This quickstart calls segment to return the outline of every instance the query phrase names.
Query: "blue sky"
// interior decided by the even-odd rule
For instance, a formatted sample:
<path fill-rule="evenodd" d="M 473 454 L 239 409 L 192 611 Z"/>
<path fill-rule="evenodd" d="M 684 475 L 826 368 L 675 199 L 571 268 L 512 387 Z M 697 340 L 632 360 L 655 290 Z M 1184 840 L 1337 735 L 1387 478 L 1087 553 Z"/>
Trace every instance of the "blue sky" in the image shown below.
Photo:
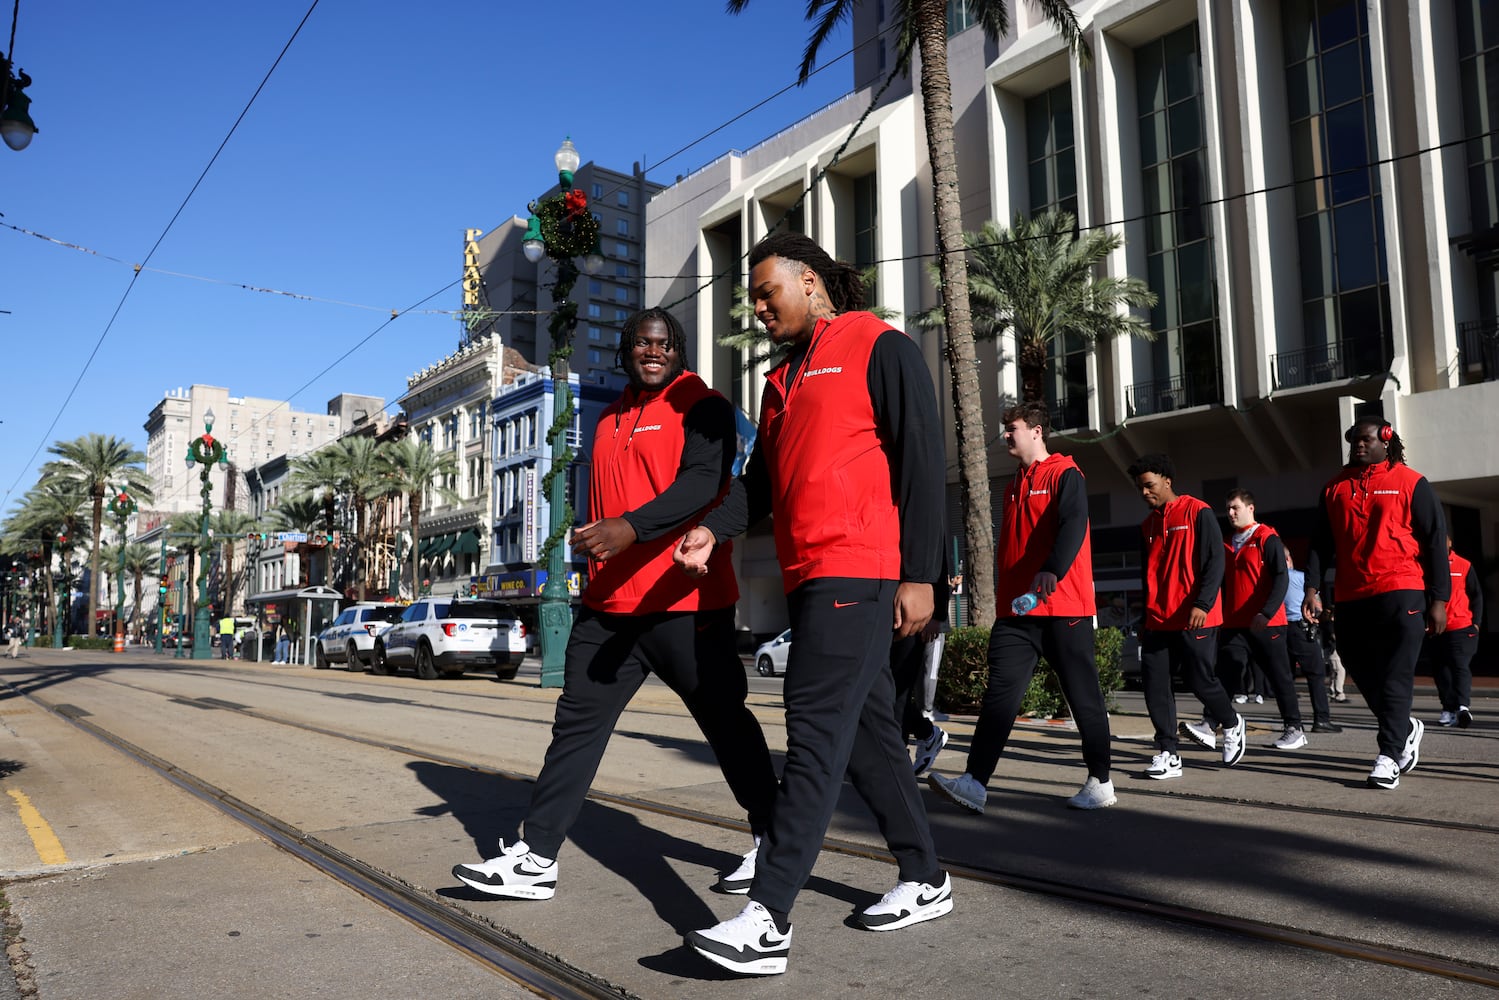
<path fill-rule="evenodd" d="M 307 12 L 313 0 L 264 0 L 242 5 L 170 0 L 128 5 L 109 0 L 21 0 L 14 61 L 31 75 L 32 114 L 40 131 L 26 151 L 0 153 L 0 311 L 6 389 L 0 396 L 0 511 L 7 511 L 33 485 L 49 444 L 91 432 L 114 434 L 145 450 L 144 419 L 166 390 L 198 382 L 226 386 L 233 394 L 290 400 L 297 409 L 317 412 L 340 391 L 399 397 L 409 374 L 454 350 L 461 328 L 451 315 L 409 313 L 375 333 L 390 316 L 451 285 L 420 308 L 457 309 L 464 229 L 492 229 L 555 181 L 552 153 L 567 134 L 585 159 L 626 171 L 639 160 L 652 180 L 668 184 L 730 148 L 746 148 L 847 92 L 852 74 L 847 31 L 826 43 L 825 71 L 694 146 L 693 142 L 793 83 L 807 33 L 801 0 L 758 0 L 734 18 L 715 0 L 667 0 L 652 4 L 478 2 L 417 4 L 375 0 L 321 0 L 126 297 L 135 264 L 144 261 Z M 43 241 L 16 229 L 38 233 L 92 252 Z"/>

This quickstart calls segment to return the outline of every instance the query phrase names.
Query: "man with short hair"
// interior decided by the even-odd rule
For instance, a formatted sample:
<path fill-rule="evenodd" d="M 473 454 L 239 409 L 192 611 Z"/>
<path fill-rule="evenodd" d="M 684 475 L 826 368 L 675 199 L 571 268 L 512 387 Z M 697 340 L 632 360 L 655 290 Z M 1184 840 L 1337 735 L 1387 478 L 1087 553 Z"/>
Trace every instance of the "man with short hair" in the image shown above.
<path fill-rule="evenodd" d="M 1378 415 L 1361 416 L 1344 434 L 1349 446 L 1347 465 L 1322 489 L 1306 573 L 1303 615 L 1315 623 L 1324 612 L 1320 595 L 1325 569 L 1335 568 L 1336 640 L 1339 653 L 1377 721 L 1377 755 L 1367 781 L 1371 788 L 1393 790 L 1417 766 L 1424 725 L 1411 715 L 1415 668 L 1425 635 L 1439 635 L 1446 629 L 1451 577 L 1442 555 L 1447 552 L 1447 535 L 1441 506 L 1427 479 L 1406 465 L 1403 442 L 1390 424 Z"/>
<path fill-rule="evenodd" d="M 557 703 L 552 735 L 524 823 L 524 838 L 500 847 L 500 855 L 479 863 L 455 865 L 452 875 L 475 890 L 498 897 L 539 900 L 553 897 L 558 882 L 558 853 L 583 804 L 618 718 L 649 674 L 655 674 L 682 699 L 710 745 L 758 843 L 767 826 L 776 790 L 776 777 L 762 729 L 746 705 L 747 679 L 735 645 L 734 615 L 738 592 L 728 547 L 715 555 L 699 579 L 690 579 L 675 569 L 672 552 L 683 529 L 696 524 L 706 508 L 725 493 L 737 445 L 732 405 L 687 368 L 685 335 L 678 320 L 662 308 L 636 312 L 624 324 L 616 360 L 631 384 L 601 415 L 594 436 L 589 523 L 572 532 L 572 550 L 590 558 L 590 579 L 567 643 L 563 691 Z M 753 849 L 736 871 L 721 877 L 715 889 L 731 893 L 746 893 L 753 871 Z"/>
<path fill-rule="evenodd" d="M 218 627 L 221 659 L 234 659 L 234 617 L 227 615 L 219 620 Z"/>
<path fill-rule="evenodd" d="M 1220 677 L 1225 664 L 1247 678 L 1251 673 L 1251 664 L 1257 664 L 1267 677 L 1281 716 L 1282 734 L 1271 745 L 1278 749 L 1296 749 L 1307 745 L 1287 649 L 1287 620 L 1283 602 L 1288 582 L 1285 547 L 1273 528 L 1256 522 L 1254 495 L 1242 488 L 1230 491 L 1226 498 L 1226 513 L 1233 532 L 1225 543 L 1225 571 L 1222 591 L 1223 627 L 1219 640 L 1218 659 Z M 1215 748 L 1209 719 L 1199 725 L 1184 724 L 1186 734 L 1209 749 Z"/>
<path fill-rule="evenodd" d="M 1224 543 L 1211 507 L 1197 498 L 1174 491 L 1175 466 L 1165 454 L 1150 454 L 1138 458 L 1126 471 L 1151 511 L 1142 523 L 1141 565 L 1145 607 L 1140 636 L 1140 658 L 1146 705 L 1153 724 L 1156 753 L 1144 774 L 1159 781 L 1182 776 L 1175 697 L 1172 685 L 1173 668 L 1179 668 L 1209 718 L 1223 725 L 1223 765 L 1235 766 L 1244 755 L 1245 724 L 1214 671 L 1218 629 L 1223 620 L 1220 590 L 1224 571 Z"/>
<path fill-rule="evenodd" d="M 1343 728 L 1332 722 L 1324 656 L 1318 626 L 1303 617 L 1302 609 L 1304 598 L 1304 573 L 1294 567 L 1289 551 L 1286 556 L 1288 583 L 1283 604 L 1287 620 L 1287 650 L 1292 664 L 1299 666 L 1306 680 L 1313 712 L 1312 733 L 1339 733 Z"/>
<path fill-rule="evenodd" d="M 1084 476 L 1070 457 L 1050 453 L 1046 443 L 1051 418 L 1045 403 L 1029 402 L 1010 407 L 1002 416 L 1006 447 L 1020 463 L 1004 493 L 1001 530 L 997 533 L 996 620 L 991 630 L 988 654 L 989 678 L 963 775 L 951 779 L 934 773 L 927 780 L 932 789 L 964 809 L 982 815 L 987 796 L 986 786 L 1003 752 L 1033 672 L 1043 654 L 1056 675 L 1080 734 L 1088 776 L 1081 790 L 1067 801 L 1073 808 L 1094 809 L 1114 805 L 1116 798 L 1111 779 L 1110 727 L 1095 662 L 1093 617 L 1096 611 L 1092 570 L 1090 529 Z M 1012 600 L 1029 593 L 1040 598 L 1034 608 L 1020 615 L 1012 606 Z"/>

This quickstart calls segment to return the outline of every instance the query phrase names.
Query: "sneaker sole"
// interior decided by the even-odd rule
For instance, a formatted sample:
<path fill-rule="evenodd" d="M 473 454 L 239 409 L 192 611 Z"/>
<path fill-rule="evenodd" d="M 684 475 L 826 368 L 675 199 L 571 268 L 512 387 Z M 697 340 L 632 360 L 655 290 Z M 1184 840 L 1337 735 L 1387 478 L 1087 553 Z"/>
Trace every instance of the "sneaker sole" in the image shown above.
<path fill-rule="evenodd" d="M 1185 737 L 1194 744 L 1205 749 L 1212 750 L 1216 750 L 1216 739 L 1212 742 L 1208 742 L 1202 738 L 1184 723 L 1179 725 L 1179 734 Z"/>
<path fill-rule="evenodd" d="M 722 894 L 735 895 L 748 895 L 753 880 L 733 881 L 721 879 L 712 887 L 714 891 Z"/>
<path fill-rule="evenodd" d="M 747 960 L 743 960 L 719 954 L 698 943 L 699 939 L 689 934 L 686 942 L 695 952 L 718 966 L 742 975 L 761 976 L 784 974 L 787 968 L 788 960 L 786 956 L 759 957 Z M 712 942 L 704 941 L 711 946 Z"/>
<path fill-rule="evenodd" d="M 888 923 L 878 924 L 873 925 L 866 923 L 861 915 L 859 922 L 860 926 L 869 931 L 876 932 L 892 931 L 937 918 L 951 912 L 953 905 L 953 899 L 949 898 L 920 909 Z"/>
<path fill-rule="evenodd" d="M 1299 741 L 1290 743 L 1283 743 L 1278 741 L 1271 744 L 1272 748 L 1280 750 L 1290 750 L 1297 749 L 1307 746 L 1307 739 L 1303 736 Z"/>
<path fill-rule="evenodd" d="M 1115 805 L 1117 801 L 1117 796 L 1112 796 L 1105 800 L 1091 800 L 1079 801 L 1074 797 L 1067 800 L 1068 807 L 1076 809 L 1082 809 L 1089 810 L 1109 807 Z"/>
<path fill-rule="evenodd" d="M 955 796 L 936 780 L 937 775 L 928 775 L 928 786 L 947 801 L 975 815 L 983 815 L 984 811 L 983 805 L 974 805 Z"/>
<path fill-rule="evenodd" d="M 1146 777 L 1156 780 L 1168 780 L 1182 777 L 1182 771 L 1178 768 L 1177 770 L 1159 773 L 1146 771 Z"/>
<path fill-rule="evenodd" d="M 1389 780 L 1388 783 L 1381 781 L 1371 776 L 1366 780 L 1369 787 L 1381 790 L 1392 790 L 1398 787 L 1399 783 L 1398 776 Z"/>
<path fill-rule="evenodd" d="M 552 898 L 555 893 L 555 884 L 550 886 L 538 885 L 515 886 L 490 884 L 462 873 L 456 867 L 452 874 L 467 886 L 485 894 L 501 898 L 544 900 Z"/>

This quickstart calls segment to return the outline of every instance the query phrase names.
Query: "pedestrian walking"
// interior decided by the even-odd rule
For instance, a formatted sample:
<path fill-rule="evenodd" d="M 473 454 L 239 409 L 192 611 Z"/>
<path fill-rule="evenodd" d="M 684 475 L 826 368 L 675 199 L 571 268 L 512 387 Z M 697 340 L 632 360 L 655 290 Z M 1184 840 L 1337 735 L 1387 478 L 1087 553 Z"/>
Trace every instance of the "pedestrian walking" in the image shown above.
<path fill-rule="evenodd" d="M 739 595 L 728 546 L 715 553 L 702 576 L 692 580 L 674 567 L 673 550 L 684 528 L 695 526 L 706 508 L 725 493 L 736 451 L 734 411 L 728 401 L 688 370 L 685 337 L 678 321 L 666 310 L 653 307 L 626 320 L 616 361 L 628 375 L 630 386 L 602 413 L 594 435 L 589 523 L 572 532 L 573 551 L 590 559 L 590 579 L 566 649 L 563 691 L 557 703 L 552 738 L 534 788 L 521 837 L 485 862 L 455 865 L 453 875 L 472 888 L 494 896 L 521 899 L 551 899 L 557 887 L 560 849 L 584 802 L 618 718 L 648 675 L 655 673 L 683 700 L 712 748 L 758 844 L 766 830 L 775 796 L 776 777 L 763 731 L 746 705 L 747 679 L 736 649 L 734 607 Z M 754 870 L 754 849 L 735 870 L 721 878 L 716 888 L 729 893 L 747 893 Z"/>
<path fill-rule="evenodd" d="M 1483 595 L 1478 575 L 1469 561 L 1453 551 L 1449 536 L 1448 553 L 1451 594 L 1447 607 L 1447 629 L 1440 634 L 1427 637 L 1426 641 L 1441 704 L 1439 725 L 1466 728 L 1472 723 L 1472 681 L 1471 662 L 1477 650 L 1483 611 Z"/>
<path fill-rule="evenodd" d="M 894 709 L 904 738 L 913 745 L 913 774 L 918 778 L 924 777 L 931 769 L 938 755 L 948 742 L 948 733 L 935 721 L 935 693 L 947 633 L 952 580 L 957 578 L 945 569 L 943 576 L 934 587 L 934 610 L 932 618 L 920 633 L 894 640 L 891 650 L 891 666 L 895 687 Z"/>
<path fill-rule="evenodd" d="M 939 794 L 971 812 L 983 814 L 989 782 L 1006 745 L 1032 675 L 1042 655 L 1055 672 L 1078 729 L 1088 776 L 1081 790 L 1067 801 L 1070 807 L 1089 809 L 1111 806 L 1117 801 L 1111 779 L 1110 728 L 1095 661 L 1093 620 L 1096 613 L 1086 486 L 1082 473 L 1071 458 L 1050 453 L 1046 441 L 1051 421 L 1045 403 L 1031 402 L 1011 407 L 1002 416 L 1006 447 L 1020 464 L 1004 492 L 1001 527 L 997 537 L 996 614 L 988 649 L 989 676 L 964 773 L 953 779 L 933 773 L 927 782 Z"/>
<path fill-rule="evenodd" d="M 1223 624 L 1221 591 L 1225 560 L 1223 536 L 1210 506 L 1199 499 L 1174 491 L 1175 468 L 1168 455 L 1153 454 L 1140 457 L 1126 470 L 1151 511 L 1142 524 L 1141 566 L 1145 608 L 1140 639 L 1142 682 L 1157 751 L 1145 773 L 1147 777 L 1162 780 L 1182 777 L 1176 706 L 1171 674 L 1179 669 L 1205 711 L 1205 716 L 1222 726 L 1222 761 L 1227 767 L 1237 764 L 1244 754 L 1245 720 L 1236 711 L 1215 670 L 1218 628 Z"/>
<path fill-rule="evenodd" d="M 725 968 L 744 974 L 778 974 L 786 969 L 792 933 L 789 913 L 818 856 L 845 772 L 874 815 L 899 868 L 898 884 L 857 916 L 862 928 L 885 932 L 941 916 L 952 909 L 951 881 L 938 863 L 923 803 L 895 716 L 891 640 L 917 634 L 933 616 L 934 585 L 943 574 L 944 447 L 931 376 L 915 343 L 863 309 L 863 285 L 855 268 L 834 260 L 805 236 L 781 231 L 762 240 L 751 252 L 749 295 L 757 318 L 775 342 L 791 345 L 791 353 L 766 376 L 756 448 L 725 501 L 681 541 L 677 559 L 689 573 L 702 573 L 717 546 L 771 513 L 794 641 L 785 677 L 786 757 L 769 833 L 761 842 L 749 903 L 737 917 L 687 935 L 688 946 Z"/>
<path fill-rule="evenodd" d="M 1391 791 L 1418 763 L 1424 724 L 1411 715 L 1415 669 L 1424 636 L 1444 632 L 1452 580 L 1444 558 L 1448 541 L 1441 507 L 1428 481 L 1406 464 L 1403 443 L 1388 421 L 1376 416 L 1361 416 L 1344 434 L 1350 447 L 1347 464 L 1321 491 L 1307 571 L 1303 615 L 1316 622 L 1322 613 L 1321 590 L 1325 569 L 1334 568 L 1338 651 L 1376 720 L 1378 753 L 1366 782 L 1372 787 Z"/>
<path fill-rule="evenodd" d="M 1219 677 L 1237 675 L 1246 678 L 1244 691 L 1255 690 L 1249 679 L 1256 667 L 1267 678 L 1281 717 L 1282 733 L 1271 745 L 1278 749 L 1296 749 L 1307 745 L 1287 647 L 1288 624 L 1283 602 L 1289 579 L 1284 545 L 1274 529 L 1256 521 L 1254 495 L 1246 489 L 1234 489 L 1226 496 L 1226 512 L 1232 532 L 1225 544 L 1225 570 L 1222 591 L 1223 627 L 1220 633 L 1217 665 Z M 1201 723 L 1183 723 L 1183 733 L 1210 750 L 1215 748 L 1214 720 L 1205 717 Z"/>
<path fill-rule="evenodd" d="M 1287 552 L 1288 583 L 1283 605 L 1287 619 L 1287 649 L 1291 662 L 1300 668 L 1306 680 L 1313 712 L 1312 733 L 1339 733 L 1343 727 L 1334 724 L 1331 718 L 1329 690 L 1325 661 L 1318 626 L 1304 618 L 1302 611 L 1304 596 L 1304 573 L 1296 568 Z M 1336 690 L 1341 691 L 1341 680 Z"/>
<path fill-rule="evenodd" d="M 7 644 L 7 654 L 9 658 L 14 659 L 18 658 L 22 642 L 23 628 L 19 618 L 13 617 L 4 626 L 4 638 Z"/>
<path fill-rule="evenodd" d="M 221 659 L 229 660 L 234 658 L 234 642 L 235 620 L 233 616 L 225 616 L 218 621 L 219 644 Z"/>

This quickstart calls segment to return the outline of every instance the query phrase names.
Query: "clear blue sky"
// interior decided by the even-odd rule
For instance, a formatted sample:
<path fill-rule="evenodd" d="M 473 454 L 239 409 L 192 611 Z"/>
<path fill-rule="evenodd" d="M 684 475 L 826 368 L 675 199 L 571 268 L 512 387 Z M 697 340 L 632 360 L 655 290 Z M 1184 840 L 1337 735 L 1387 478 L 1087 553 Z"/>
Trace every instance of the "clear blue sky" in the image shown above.
<path fill-rule="evenodd" d="M 282 399 L 314 413 L 343 391 L 398 398 L 408 375 L 454 350 L 461 328 L 452 316 L 407 314 L 370 337 L 390 316 L 453 284 L 421 308 L 456 310 L 465 228 L 492 229 L 556 181 L 551 155 L 568 134 L 584 158 L 625 172 L 638 160 L 652 180 L 667 184 L 730 149 L 752 145 L 848 91 L 852 75 L 847 32 L 828 41 L 826 70 L 696 145 L 695 141 L 793 83 L 807 33 L 804 0 L 755 0 L 746 14 L 731 18 L 716 0 L 669 0 L 652 4 L 321 0 L 126 298 L 134 264 L 145 259 L 309 9 L 313 0 L 260 0 L 242 5 L 170 0 L 131 5 L 110 0 L 21 0 L 13 55 L 35 81 L 28 91 L 39 133 L 25 152 L 0 147 L 0 223 L 87 248 L 85 253 L 0 227 L 0 326 L 5 383 L 0 402 L 0 509 L 5 514 L 33 484 L 49 444 L 94 431 L 118 436 L 145 450 L 144 420 L 164 391 L 196 382 L 226 386 L 233 394 Z M 273 289 L 325 302 L 245 290 L 241 285 Z"/>

